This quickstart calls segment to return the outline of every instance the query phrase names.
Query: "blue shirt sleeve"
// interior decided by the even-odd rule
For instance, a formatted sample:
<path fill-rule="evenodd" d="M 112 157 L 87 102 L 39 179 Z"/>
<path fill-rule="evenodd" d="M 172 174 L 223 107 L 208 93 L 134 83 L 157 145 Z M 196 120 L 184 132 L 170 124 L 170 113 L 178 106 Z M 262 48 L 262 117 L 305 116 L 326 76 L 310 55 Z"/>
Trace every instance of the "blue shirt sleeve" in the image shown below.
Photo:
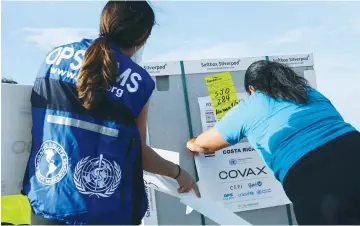
<path fill-rule="evenodd" d="M 214 126 L 217 130 L 222 136 L 226 142 L 233 145 L 239 143 L 241 139 L 245 137 L 247 134 L 247 122 L 248 112 L 245 108 L 246 102 L 246 100 L 242 100 L 238 105 L 234 107 L 226 113 L 224 117 Z"/>

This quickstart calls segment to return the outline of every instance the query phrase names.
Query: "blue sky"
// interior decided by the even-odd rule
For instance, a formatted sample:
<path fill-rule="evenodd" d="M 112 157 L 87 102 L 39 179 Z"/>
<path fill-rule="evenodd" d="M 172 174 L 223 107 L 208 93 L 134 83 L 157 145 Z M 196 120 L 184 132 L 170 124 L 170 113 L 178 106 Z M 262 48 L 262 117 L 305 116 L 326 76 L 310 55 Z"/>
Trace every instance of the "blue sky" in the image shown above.
<path fill-rule="evenodd" d="M 349 109 L 353 104 L 355 96 L 360 97 L 360 74 L 359 70 L 360 62 L 360 2 L 222 2 L 159 1 L 152 3 L 156 13 L 158 25 L 154 29 L 144 51 L 144 61 L 155 61 L 188 60 L 195 59 L 240 57 L 282 54 L 292 54 L 313 52 L 319 89 L 329 97 L 349 121 L 360 114 L 360 106 L 356 109 Z M 31 84 L 46 53 L 54 46 L 81 39 L 83 37 L 96 37 L 99 21 L 100 13 L 105 2 L 73 2 L 69 1 L 61 2 L 34 2 L 2 1 L 2 76 L 11 77 L 22 84 Z M 360 122 L 356 122 L 358 127 L 360 129 Z"/>

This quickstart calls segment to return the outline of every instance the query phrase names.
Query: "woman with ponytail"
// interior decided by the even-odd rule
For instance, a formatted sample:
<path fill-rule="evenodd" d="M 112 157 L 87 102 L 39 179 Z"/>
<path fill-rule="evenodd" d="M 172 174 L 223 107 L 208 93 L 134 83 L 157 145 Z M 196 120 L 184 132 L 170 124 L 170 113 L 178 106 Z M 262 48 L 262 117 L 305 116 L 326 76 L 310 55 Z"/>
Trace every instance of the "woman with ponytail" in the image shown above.
<path fill-rule="evenodd" d="M 267 165 L 273 172 L 276 178 L 281 182 L 288 197 L 292 201 L 297 222 L 301 225 L 360 225 L 360 181 L 358 163 L 360 159 L 360 133 L 352 126 L 344 121 L 342 117 L 328 99 L 316 90 L 310 87 L 307 80 L 294 72 L 291 68 L 277 62 L 259 61 L 250 65 L 245 74 L 244 87 L 250 96 L 228 112 L 215 126 L 187 143 L 188 148 L 192 154 L 211 152 L 236 144 L 246 136 L 249 142 L 263 157 Z"/>
<path fill-rule="evenodd" d="M 145 44 L 151 33 L 155 20 L 154 12 L 146 1 L 109 1 L 103 9 L 100 20 L 100 36 L 94 40 L 87 39 L 57 47 L 47 55 L 36 79 L 31 97 L 33 126 L 32 131 L 32 150 L 23 182 L 23 192 L 28 198 L 33 210 L 32 224 L 114 224 L 139 225 L 148 207 L 143 178 L 143 170 L 176 179 L 179 185 L 178 193 L 187 192 L 194 188 L 196 194 L 200 196 L 198 188 L 193 178 L 184 170 L 156 154 L 146 143 L 146 128 L 149 99 L 156 85 L 147 72 L 138 64 Z"/>

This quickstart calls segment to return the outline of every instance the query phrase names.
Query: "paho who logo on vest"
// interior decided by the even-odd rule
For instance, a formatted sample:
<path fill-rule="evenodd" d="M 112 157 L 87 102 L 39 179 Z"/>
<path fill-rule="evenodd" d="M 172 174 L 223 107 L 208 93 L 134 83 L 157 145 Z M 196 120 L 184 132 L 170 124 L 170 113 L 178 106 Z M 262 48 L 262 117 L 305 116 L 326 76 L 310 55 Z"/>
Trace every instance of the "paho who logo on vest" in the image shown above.
<path fill-rule="evenodd" d="M 115 191 L 120 184 L 122 173 L 119 165 L 115 161 L 112 163 L 106 159 L 105 159 L 101 153 L 100 157 L 90 159 L 90 156 L 82 159 L 76 165 L 74 173 L 74 183 L 79 192 L 90 196 L 95 195 L 98 197 L 110 197 Z M 36 168 L 36 177 L 38 181 L 45 185 L 52 185 L 61 181 L 68 172 L 69 162 L 67 154 L 62 146 L 56 142 L 52 141 L 45 141 L 42 145 L 36 156 L 35 166 Z"/>
<path fill-rule="evenodd" d="M 52 185 L 57 183 L 62 180 L 68 171 L 68 158 L 67 154 L 64 149 L 61 145 L 53 141 L 45 141 L 41 146 L 35 158 L 36 177 L 38 181 L 45 185 Z"/>
<path fill-rule="evenodd" d="M 121 180 L 122 175 L 120 167 L 115 161 L 112 163 L 106 159 L 100 153 L 100 157 L 90 159 L 89 160 L 90 156 L 82 159 L 77 163 L 74 174 L 74 182 L 76 187 L 80 193 L 85 194 L 90 196 L 94 195 L 98 197 L 110 197 L 115 191 L 119 185 Z"/>

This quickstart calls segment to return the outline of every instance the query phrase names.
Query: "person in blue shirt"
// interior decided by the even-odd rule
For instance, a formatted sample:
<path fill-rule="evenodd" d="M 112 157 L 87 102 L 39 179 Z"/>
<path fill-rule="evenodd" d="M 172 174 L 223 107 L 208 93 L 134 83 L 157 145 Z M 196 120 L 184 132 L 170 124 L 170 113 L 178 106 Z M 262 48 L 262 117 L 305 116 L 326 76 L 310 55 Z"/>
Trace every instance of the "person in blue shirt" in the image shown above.
<path fill-rule="evenodd" d="M 288 197 L 292 201 L 296 218 L 299 224 L 313 225 L 320 224 L 360 224 L 360 181 L 358 163 L 360 159 L 360 133 L 352 126 L 344 121 L 342 117 L 328 99 L 316 90 L 310 87 L 306 79 L 298 75 L 290 68 L 278 62 L 256 61 L 246 71 L 244 82 L 245 88 L 249 96 L 232 109 L 213 127 L 187 143 L 187 147 L 192 154 L 213 152 L 237 143 L 246 136 L 250 145 L 260 153 L 268 166 L 273 172 L 277 180 L 281 182 Z"/>
<path fill-rule="evenodd" d="M 32 224 L 104 224 L 139 225 L 146 212 L 148 205 L 144 184 L 143 170 L 176 179 L 179 185 L 178 193 L 187 192 L 194 188 L 196 194 L 200 196 L 198 188 L 192 176 L 177 165 L 160 157 L 153 149 L 146 145 L 146 129 L 149 100 L 155 87 L 155 83 L 145 69 L 138 65 L 142 51 L 155 23 L 155 15 L 147 1 L 108 1 L 102 12 L 100 22 L 100 36 L 94 40 L 84 39 L 80 41 L 56 47 L 47 54 L 35 81 L 31 97 L 32 111 L 32 148 L 23 182 L 23 192 L 28 198 L 33 211 Z"/>

